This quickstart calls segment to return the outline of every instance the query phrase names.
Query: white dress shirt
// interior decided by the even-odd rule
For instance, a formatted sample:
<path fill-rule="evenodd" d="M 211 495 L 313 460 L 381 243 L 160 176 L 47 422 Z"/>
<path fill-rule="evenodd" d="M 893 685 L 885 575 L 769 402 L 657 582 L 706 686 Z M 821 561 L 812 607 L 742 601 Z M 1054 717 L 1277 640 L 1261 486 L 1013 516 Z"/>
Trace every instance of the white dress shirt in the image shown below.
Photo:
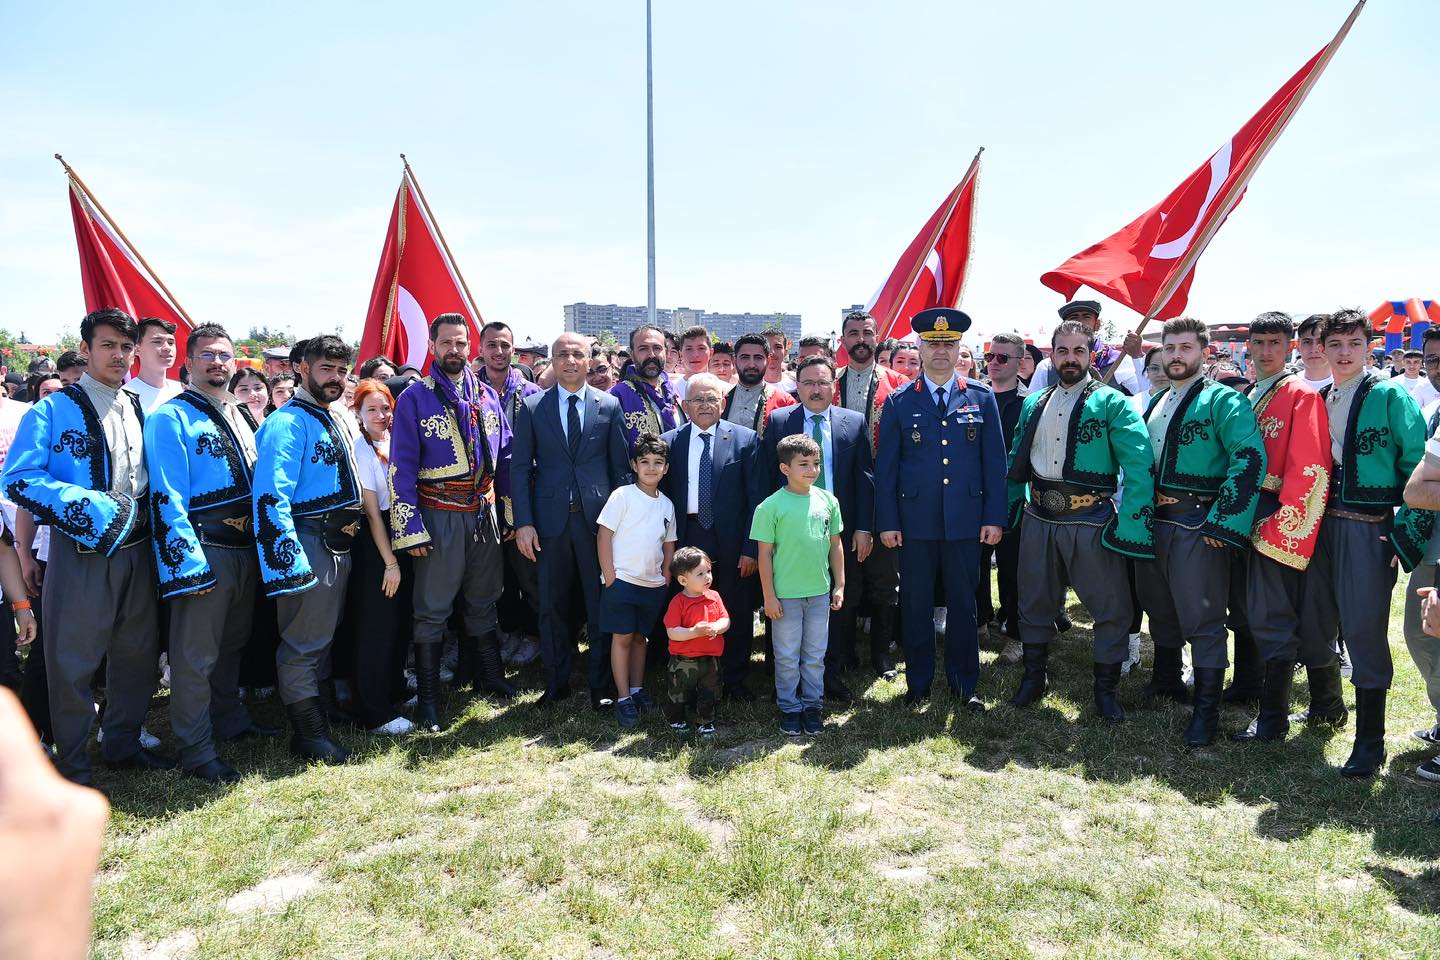
<path fill-rule="evenodd" d="M 585 423 L 588 384 L 582 385 L 578 391 L 572 392 L 567 390 L 557 382 L 554 387 L 559 403 L 559 418 L 562 431 L 568 443 L 568 423 L 569 397 L 574 396 L 578 398 L 577 408 L 582 434 L 584 429 Z"/>
<path fill-rule="evenodd" d="M 699 430 L 692 422 L 688 455 L 687 514 L 699 514 L 699 479 L 700 461 L 704 446 L 701 435 L 710 436 L 710 451 L 712 459 L 712 498 L 716 492 L 713 476 L 713 461 L 716 454 L 716 424 L 705 430 Z"/>

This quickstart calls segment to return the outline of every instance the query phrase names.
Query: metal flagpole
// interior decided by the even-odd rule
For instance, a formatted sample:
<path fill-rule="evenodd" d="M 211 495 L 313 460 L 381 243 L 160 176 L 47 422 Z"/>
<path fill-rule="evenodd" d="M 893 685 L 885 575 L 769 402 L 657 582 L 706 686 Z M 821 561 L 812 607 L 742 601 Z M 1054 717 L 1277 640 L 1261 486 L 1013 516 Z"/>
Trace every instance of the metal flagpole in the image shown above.
<path fill-rule="evenodd" d="M 652 56 L 651 0 L 646 0 L 646 58 L 647 128 L 647 243 L 648 289 L 647 314 L 649 324 L 657 326 L 656 285 L 655 202 L 654 177 L 653 71 Z"/>

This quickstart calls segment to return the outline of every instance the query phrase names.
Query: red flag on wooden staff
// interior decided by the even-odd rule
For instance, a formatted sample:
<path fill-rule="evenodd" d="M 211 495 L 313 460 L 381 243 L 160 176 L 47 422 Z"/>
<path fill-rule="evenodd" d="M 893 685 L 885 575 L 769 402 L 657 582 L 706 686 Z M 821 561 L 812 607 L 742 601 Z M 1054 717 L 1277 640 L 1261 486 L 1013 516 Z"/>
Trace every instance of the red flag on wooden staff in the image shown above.
<path fill-rule="evenodd" d="M 1167 319 L 1180 315 L 1185 309 L 1196 262 L 1224 221 L 1242 197 L 1250 179 L 1338 49 L 1365 4 L 1360 0 L 1334 39 L 1292 76 L 1238 132 L 1162 201 L 1116 233 L 1087 248 L 1041 278 L 1041 283 L 1071 299 L 1084 284 L 1143 314 L 1147 318 Z"/>
<path fill-rule="evenodd" d="M 56 153 L 66 171 L 70 189 L 70 202 L 77 243 L 83 292 L 87 312 L 110 308 L 122 310 L 137 320 L 154 317 L 176 324 L 177 358 L 169 373 L 177 377 L 185 357 L 185 345 L 193 324 L 178 302 L 109 216 L 71 167 Z"/>
<path fill-rule="evenodd" d="M 427 370 L 430 362 L 428 329 L 431 319 L 442 313 L 458 313 L 466 318 L 470 333 L 470 357 L 479 355 L 479 327 L 483 322 L 407 160 L 386 236 L 361 340 L 359 361 L 382 354 L 399 363 Z"/>
<path fill-rule="evenodd" d="M 962 179 L 939 206 L 906 249 L 888 277 L 872 299 L 868 309 L 875 318 L 879 337 L 904 338 L 911 333 L 911 319 L 916 313 L 934 307 L 957 307 L 962 295 L 972 247 L 975 197 L 982 146 Z"/>

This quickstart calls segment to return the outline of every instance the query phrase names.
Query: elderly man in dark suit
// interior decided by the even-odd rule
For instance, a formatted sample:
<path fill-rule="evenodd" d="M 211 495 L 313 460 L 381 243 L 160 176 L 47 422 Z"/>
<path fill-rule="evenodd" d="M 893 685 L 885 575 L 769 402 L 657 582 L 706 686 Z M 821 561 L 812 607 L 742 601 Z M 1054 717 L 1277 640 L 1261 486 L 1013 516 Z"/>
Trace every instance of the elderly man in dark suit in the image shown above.
<path fill-rule="evenodd" d="M 603 707 L 609 664 L 609 639 L 598 628 L 600 572 L 596 543 L 596 521 L 614 487 L 629 482 L 629 455 L 619 403 L 614 397 L 587 385 L 589 345 L 583 337 L 567 332 L 554 341 L 551 358 L 557 381 L 552 388 L 524 399 L 519 408 L 512 445 L 511 492 L 518 550 L 537 565 L 542 657 L 546 674 L 546 690 L 539 703 L 552 704 L 569 697 L 573 638 L 567 635 L 565 612 L 577 577 L 587 613 L 590 654 L 589 683 L 593 709 Z"/>
<path fill-rule="evenodd" d="M 765 493 L 757 434 L 750 428 L 720 420 L 726 386 L 715 376 L 703 372 L 687 379 L 684 411 L 690 422 L 663 435 L 670 447 L 670 467 L 661 487 L 673 502 L 677 525 L 677 547 L 696 546 L 711 557 L 714 585 L 730 615 L 731 629 L 726 633 L 721 668 L 724 693 L 729 699 L 754 700 L 744 683 L 753 641 L 754 579 L 757 567 L 755 542 L 747 538 L 754 509 Z"/>
<path fill-rule="evenodd" d="M 797 395 L 801 404 L 776 410 L 767 421 L 763 444 L 769 480 L 767 495 L 785 484 L 779 469 L 776 448 L 783 437 L 804 432 L 821 445 L 821 474 L 815 484 L 829 490 L 839 501 L 844 529 L 846 571 L 865 561 L 872 551 L 875 496 L 874 469 L 866 416 L 833 404 L 836 392 L 836 370 L 833 360 L 823 354 L 803 358 L 796 372 Z M 841 678 L 847 652 L 854 649 L 855 606 L 861 598 L 861 591 L 847 592 L 843 614 L 830 617 L 830 632 L 825 664 L 824 695 L 829 700 L 848 704 L 855 698 Z"/>

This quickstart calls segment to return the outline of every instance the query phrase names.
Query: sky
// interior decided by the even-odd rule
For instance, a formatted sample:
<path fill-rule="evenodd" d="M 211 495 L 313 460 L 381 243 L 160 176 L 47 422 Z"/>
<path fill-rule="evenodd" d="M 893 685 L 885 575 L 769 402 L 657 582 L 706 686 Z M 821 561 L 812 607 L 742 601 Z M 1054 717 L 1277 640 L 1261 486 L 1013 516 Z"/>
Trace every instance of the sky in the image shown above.
<path fill-rule="evenodd" d="M 51 154 L 62 152 L 196 321 L 285 330 L 298 337 L 336 328 L 358 339 L 406 152 L 484 317 L 507 321 L 521 337 L 554 338 L 568 302 L 643 304 L 646 298 L 644 0 L 454 3 L 0 3 L 0 325 L 39 342 L 76 330 L 84 309 L 63 172 Z M 1351 0 L 1224 0 L 1182 5 L 1143 0 L 1022 2 L 654 0 L 658 302 L 722 312 L 801 312 L 806 332 L 830 334 L 848 304 L 866 301 L 983 144 L 973 256 L 962 307 L 975 318 L 974 342 L 1002 328 L 1044 336 L 1062 299 L 1037 277 L 1148 209 L 1206 159 L 1341 26 Z M 1188 312 L 1208 321 L 1237 321 L 1274 308 L 1300 314 L 1440 294 L 1440 165 L 1433 156 L 1440 111 L 1432 38 L 1440 34 L 1440 5 L 1430 0 L 1373 1 L 1200 262 Z M 1123 331 L 1139 317 L 1113 303 L 1103 315 Z"/>

